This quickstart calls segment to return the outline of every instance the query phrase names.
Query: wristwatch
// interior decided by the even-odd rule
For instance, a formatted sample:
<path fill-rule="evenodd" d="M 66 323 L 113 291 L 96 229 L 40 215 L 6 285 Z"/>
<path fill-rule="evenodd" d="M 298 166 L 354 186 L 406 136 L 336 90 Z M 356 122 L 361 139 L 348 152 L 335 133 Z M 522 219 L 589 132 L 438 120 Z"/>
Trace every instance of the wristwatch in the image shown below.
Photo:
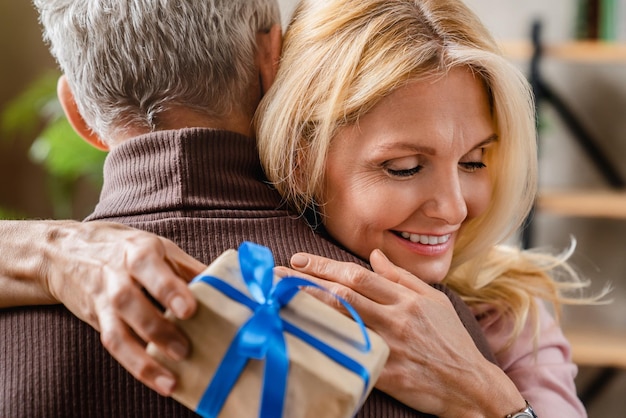
<path fill-rule="evenodd" d="M 538 417 L 532 408 L 530 404 L 526 400 L 526 407 L 522 410 L 518 412 L 507 415 L 506 418 L 538 418 Z"/>

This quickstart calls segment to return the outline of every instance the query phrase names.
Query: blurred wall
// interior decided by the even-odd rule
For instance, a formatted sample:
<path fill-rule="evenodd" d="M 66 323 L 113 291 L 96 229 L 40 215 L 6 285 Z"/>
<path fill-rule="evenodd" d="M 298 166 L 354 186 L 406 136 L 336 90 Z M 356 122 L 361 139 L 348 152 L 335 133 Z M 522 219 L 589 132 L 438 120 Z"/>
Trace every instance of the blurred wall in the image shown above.
<path fill-rule="evenodd" d="M 18 1 L 0 1 L 0 109 L 4 108 L 7 102 L 16 96 L 34 79 L 55 65 L 42 41 L 35 11 L 30 2 L 22 0 Z M 31 138 L 9 137 L 0 131 L 0 203 L 0 207 L 24 216 L 33 217 L 48 217 L 52 215 L 52 209 L 46 194 L 45 174 L 40 167 L 30 162 L 26 155 Z"/>

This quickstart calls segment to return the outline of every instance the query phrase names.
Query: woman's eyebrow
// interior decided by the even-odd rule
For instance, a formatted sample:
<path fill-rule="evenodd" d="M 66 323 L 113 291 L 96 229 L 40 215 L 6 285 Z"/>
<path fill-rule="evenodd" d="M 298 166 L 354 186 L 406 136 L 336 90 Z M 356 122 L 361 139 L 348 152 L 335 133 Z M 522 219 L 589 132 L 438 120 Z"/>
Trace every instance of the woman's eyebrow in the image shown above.
<path fill-rule="evenodd" d="M 374 152 L 379 152 L 383 153 L 387 151 L 401 149 L 427 155 L 435 155 L 436 151 L 434 148 L 429 146 L 417 145 L 411 142 L 396 142 L 394 143 L 383 143 L 377 146 Z M 478 149 L 486 146 L 499 140 L 498 135 L 494 133 L 473 147 L 472 150 Z"/>
<path fill-rule="evenodd" d="M 429 155 L 433 155 L 436 154 L 436 150 L 432 147 L 428 146 L 419 145 L 409 142 L 396 142 L 394 143 L 385 143 L 381 144 L 376 147 L 375 152 L 379 152 L 383 153 L 387 151 L 399 150 L 406 150 L 417 153 Z"/>
<path fill-rule="evenodd" d="M 486 146 L 499 140 L 499 136 L 495 133 L 491 135 L 486 139 L 477 144 L 473 149 L 473 150 L 481 148 Z"/>

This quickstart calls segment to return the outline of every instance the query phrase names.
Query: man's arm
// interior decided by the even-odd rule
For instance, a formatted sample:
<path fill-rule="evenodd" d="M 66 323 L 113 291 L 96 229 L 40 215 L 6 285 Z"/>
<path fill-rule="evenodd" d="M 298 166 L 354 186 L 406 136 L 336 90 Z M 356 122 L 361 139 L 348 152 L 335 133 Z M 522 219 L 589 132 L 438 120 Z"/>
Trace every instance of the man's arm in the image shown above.
<path fill-rule="evenodd" d="M 100 332 L 103 345 L 125 368 L 141 381 L 164 395 L 169 395 L 174 388 L 174 375 L 145 353 L 144 344 L 150 340 L 175 359 L 185 357 L 189 350 L 188 340 L 173 324 L 165 319 L 159 309 L 146 297 L 144 290 L 181 319 L 190 317 L 196 310 L 196 302 L 186 283 L 204 269 L 204 265 L 187 254 L 170 241 L 150 233 L 107 222 L 43 221 L 0 221 L 0 285 L 3 290 L 0 294 L 0 307 L 61 303 L 77 316 Z"/>
<path fill-rule="evenodd" d="M 57 303 L 48 290 L 46 266 L 45 260 L 50 236 L 57 227 L 61 227 L 65 222 L 49 221 L 0 221 L 0 255 L 0 286 L 3 290 L 0 294 L 0 307 L 50 304 Z"/>

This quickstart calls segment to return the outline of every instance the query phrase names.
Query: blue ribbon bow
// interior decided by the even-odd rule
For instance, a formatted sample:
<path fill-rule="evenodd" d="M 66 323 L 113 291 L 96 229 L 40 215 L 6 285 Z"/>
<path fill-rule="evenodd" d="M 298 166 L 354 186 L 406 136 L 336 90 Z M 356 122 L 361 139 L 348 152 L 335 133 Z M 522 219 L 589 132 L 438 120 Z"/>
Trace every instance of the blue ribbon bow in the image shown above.
<path fill-rule="evenodd" d="M 239 248 L 239 261 L 243 278 L 252 298 L 246 295 L 218 278 L 210 276 L 198 276 L 192 282 L 203 282 L 212 286 L 233 300 L 250 308 L 253 312 L 252 317 L 239 329 L 197 407 L 196 412 L 206 418 L 217 416 L 249 359 L 265 360 L 261 404 L 259 418 L 274 418 L 282 416 L 289 364 L 284 332 L 288 332 L 304 341 L 362 378 L 364 382 L 363 396 L 365 396 L 369 383 L 369 373 L 367 369 L 351 358 L 280 317 L 279 312 L 298 292 L 301 287 L 312 287 L 331 293 L 322 287 L 310 281 L 295 277 L 285 277 L 274 286 L 273 274 L 274 260 L 271 252 L 268 248 L 249 242 L 243 242 Z M 340 297 L 332 295 L 340 301 L 360 327 L 365 343 L 359 348 L 366 352 L 372 348 L 364 323 L 353 307 Z"/>

